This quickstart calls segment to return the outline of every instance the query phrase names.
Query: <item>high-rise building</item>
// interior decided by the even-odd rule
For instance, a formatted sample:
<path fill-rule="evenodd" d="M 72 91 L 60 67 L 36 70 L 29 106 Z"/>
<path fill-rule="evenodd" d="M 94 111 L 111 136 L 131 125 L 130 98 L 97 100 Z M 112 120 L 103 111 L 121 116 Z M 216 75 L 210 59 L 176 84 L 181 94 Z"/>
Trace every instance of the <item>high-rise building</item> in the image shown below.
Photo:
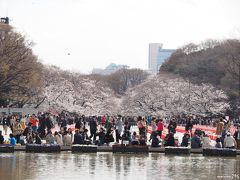
<path fill-rule="evenodd" d="M 156 71 L 157 67 L 157 61 L 159 52 L 162 47 L 162 44 L 158 43 L 150 43 L 149 46 L 149 55 L 148 68 L 150 71 L 154 73 Z"/>
<path fill-rule="evenodd" d="M 148 68 L 151 73 L 156 74 L 158 73 L 160 67 L 165 60 L 168 59 L 175 50 L 173 49 L 162 49 L 162 46 L 164 46 L 160 43 L 150 43 L 149 46 L 149 55 Z"/>

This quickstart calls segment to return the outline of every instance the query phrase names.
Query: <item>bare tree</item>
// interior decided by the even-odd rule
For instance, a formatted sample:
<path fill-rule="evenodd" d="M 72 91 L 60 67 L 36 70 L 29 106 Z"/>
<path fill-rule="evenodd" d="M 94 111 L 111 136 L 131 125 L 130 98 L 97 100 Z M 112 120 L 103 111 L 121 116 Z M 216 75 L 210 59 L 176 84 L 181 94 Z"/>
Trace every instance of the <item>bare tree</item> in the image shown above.
<path fill-rule="evenodd" d="M 12 31 L 2 32 L 0 34 L 0 94 L 1 100 L 0 105 L 6 105 L 7 99 L 11 106 L 22 106 L 26 103 L 35 95 L 41 92 L 41 88 L 42 76 L 41 72 L 42 68 L 42 64 L 38 61 L 37 57 L 33 54 L 31 48 L 33 44 L 29 42 L 21 35 Z"/>
<path fill-rule="evenodd" d="M 231 83 L 231 87 L 235 87 L 231 90 L 233 96 L 237 97 L 237 101 L 234 101 L 233 99 L 233 108 L 234 106 L 238 109 L 237 110 L 238 115 L 240 111 L 240 40 L 228 40 L 224 42 L 224 47 L 223 51 L 227 52 L 226 53 L 225 60 L 225 65 L 227 73 L 231 76 L 230 80 L 227 80 Z M 234 89 L 238 92 L 236 96 L 234 94 Z"/>
<path fill-rule="evenodd" d="M 147 77 L 148 75 L 149 74 L 144 71 L 139 69 L 121 69 L 116 72 L 108 76 L 107 81 L 109 85 L 114 91 L 116 93 L 121 95 L 125 93 L 127 89 L 134 86 L 139 84 L 144 81 Z"/>

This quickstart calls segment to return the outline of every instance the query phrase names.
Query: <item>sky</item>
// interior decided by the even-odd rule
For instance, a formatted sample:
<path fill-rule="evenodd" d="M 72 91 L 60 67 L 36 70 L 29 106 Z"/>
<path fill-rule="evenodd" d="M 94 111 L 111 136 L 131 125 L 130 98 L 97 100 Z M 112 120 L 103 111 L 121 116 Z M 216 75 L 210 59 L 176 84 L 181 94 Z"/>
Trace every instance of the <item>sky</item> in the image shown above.
<path fill-rule="evenodd" d="M 91 73 L 93 68 L 104 68 L 111 63 L 122 64 L 135 68 L 148 69 L 148 49 L 149 43 L 163 43 L 163 48 L 170 49 L 178 48 L 191 42 L 198 43 L 208 39 L 216 39 L 220 40 L 228 38 L 240 38 L 240 0 L 0 0 L 0 17 L 8 16 L 10 19 L 10 24 L 18 31 L 36 44 L 33 48 L 34 52 L 44 64 L 49 64 L 58 66 L 63 69 L 77 71 L 83 73 Z"/>

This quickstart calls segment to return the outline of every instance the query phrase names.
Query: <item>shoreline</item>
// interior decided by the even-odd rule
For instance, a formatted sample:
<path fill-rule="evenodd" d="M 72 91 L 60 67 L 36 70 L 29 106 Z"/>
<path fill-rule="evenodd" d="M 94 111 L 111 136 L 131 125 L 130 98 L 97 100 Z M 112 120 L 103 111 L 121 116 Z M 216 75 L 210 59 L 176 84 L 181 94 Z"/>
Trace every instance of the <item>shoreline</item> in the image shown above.
<path fill-rule="evenodd" d="M 166 147 L 148 147 L 149 153 L 165 153 L 166 155 L 165 148 Z M 113 148 L 110 146 L 96 146 L 97 148 L 97 152 L 113 152 Z M 7 153 L 20 152 L 26 152 L 26 146 L 15 146 L 13 152 L 12 151 L 6 152 L 1 152 L 0 150 L 0 154 L 3 153 Z M 70 151 L 72 152 L 72 146 L 60 146 L 60 151 L 58 152 L 50 152 L 52 153 L 56 153 Z M 203 156 L 203 149 L 201 148 L 197 149 L 189 149 L 190 151 L 189 155 L 190 154 L 202 154 Z M 236 150 L 237 157 L 238 156 L 240 156 L 240 150 Z M 179 155 L 178 153 L 170 153 L 173 155 Z M 78 152 L 81 153 L 89 153 L 87 152 Z M 44 152 L 39 152 L 42 153 L 46 153 Z M 180 155 L 184 155 L 185 154 L 180 154 Z M 91 147 L 91 146 L 92 145 L 88 146 Z M 3 145 L 2 147 L 4 147 Z M 127 151 L 126 153 L 128 153 Z"/>

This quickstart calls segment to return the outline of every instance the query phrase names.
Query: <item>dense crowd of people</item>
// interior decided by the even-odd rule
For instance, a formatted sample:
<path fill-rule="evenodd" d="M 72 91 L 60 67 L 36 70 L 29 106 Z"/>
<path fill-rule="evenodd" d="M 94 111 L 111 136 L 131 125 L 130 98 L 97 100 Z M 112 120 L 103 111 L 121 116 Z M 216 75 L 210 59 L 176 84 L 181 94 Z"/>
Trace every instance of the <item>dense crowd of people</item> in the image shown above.
<path fill-rule="evenodd" d="M 23 117 L 19 115 L 3 116 L 0 117 L 0 122 L 3 127 L 3 132 L 0 130 L 0 144 L 9 144 L 14 145 L 19 144 L 23 145 L 28 144 L 40 144 L 44 143 L 51 144 L 56 144 L 68 146 L 75 144 L 93 144 L 101 146 L 105 144 L 108 145 L 111 143 L 128 143 L 134 145 L 146 145 L 150 142 L 152 147 L 171 146 L 178 146 L 196 148 L 208 148 L 212 147 L 219 148 L 236 148 L 240 149 L 240 127 L 237 120 L 228 120 L 221 118 L 215 121 L 195 116 L 183 117 L 175 117 L 163 120 L 154 116 L 138 117 L 124 117 L 120 115 L 114 116 L 110 116 L 106 115 L 102 116 L 92 116 L 86 117 L 82 115 L 63 113 L 57 115 L 53 115 L 49 113 L 38 113 L 40 114 L 27 115 Z M 192 132 L 193 126 L 198 124 L 216 127 L 216 134 L 217 136 L 215 146 L 212 142 L 209 136 L 205 132 L 200 129 L 196 129 L 195 132 Z M 185 126 L 185 132 L 180 142 L 176 137 L 176 131 L 177 125 Z M 232 137 L 230 131 L 231 126 L 236 126 L 236 130 Z M 147 132 L 151 133 L 149 139 L 147 139 Z M 164 129 L 167 129 L 167 133 L 163 136 Z M 3 138 L 7 135 L 8 133 L 10 138 Z M 9 133 L 9 127 L 11 132 L 10 135 Z M 133 126 L 138 128 L 132 128 Z"/>

